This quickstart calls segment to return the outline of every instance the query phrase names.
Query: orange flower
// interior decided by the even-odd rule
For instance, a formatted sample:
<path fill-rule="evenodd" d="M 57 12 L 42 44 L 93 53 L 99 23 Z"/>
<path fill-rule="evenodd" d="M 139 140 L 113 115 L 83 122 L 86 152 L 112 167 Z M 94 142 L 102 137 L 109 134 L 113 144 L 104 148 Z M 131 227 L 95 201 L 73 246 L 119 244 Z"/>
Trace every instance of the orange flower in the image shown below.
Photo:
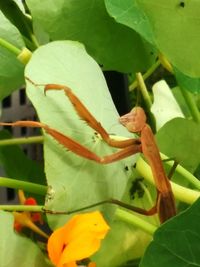
<path fill-rule="evenodd" d="M 14 225 L 14 229 L 19 232 L 21 231 L 23 227 L 27 227 L 29 228 L 40 235 L 46 238 L 48 238 L 48 235 L 45 233 L 38 227 L 33 223 L 36 222 L 40 222 L 41 224 L 43 223 L 42 218 L 40 213 L 35 213 L 27 212 L 23 211 L 25 212 L 13 212 L 14 218 L 15 218 Z M 31 197 L 26 199 L 23 191 L 22 190 L 18 190 L 18 193 L 20 204 L 25 205 L 37 205 L 37 203 L 35 199 Z"/>
<path fill-rule="evenodd" d="M 78 261 L 89 257 L 97 251 L 100 247 L 100 243 L 107 233 L 110 228 L 105 221 L 103 217 L 99 211 L 94 212 L 76 215 L 63 226 L 64 227 L 59 228 L 53 232 L 48 241 L 48 245 L 47 245 L 49 256 L 52 262 L 58 267 L 77 267 L 76 261 Z M 95 266 L 94 264 L 88 266 Z"/>

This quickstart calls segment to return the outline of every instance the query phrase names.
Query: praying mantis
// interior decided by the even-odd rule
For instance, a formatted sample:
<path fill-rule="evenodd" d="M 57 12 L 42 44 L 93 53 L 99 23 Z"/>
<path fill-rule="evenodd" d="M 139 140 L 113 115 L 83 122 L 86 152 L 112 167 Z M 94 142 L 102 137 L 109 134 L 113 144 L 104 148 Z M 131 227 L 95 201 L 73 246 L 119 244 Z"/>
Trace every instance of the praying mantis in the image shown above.
<path fill-rule="evenodd" d="M 114 199 L 108 201 L 104 201 L 104 203 L 108 202 L 119 205 L 132 210 L 141 214 L 149 216 L 157 213 L 161 223 L 162 223 L 176 214 L 175 202 L 170 182 L 165 173 L 157 145 L 152 131 L 150 127 L 146 122 L 146 116 L 144 110 L 140 107 L 135 107 L 127 114 L 119 118 L 119 122 L 130 132 L 137 133 L 140 137 L 123 140 L 118 140 L 111 138 L 109 134 L 90 112 L 77 96 L 73 92 L 70 88 L 64 85 L 56 84 L 36 84 L 26 76 L 26 80 L 35 86 L 43 86 L 45 95 L 47 91 L 54 90 L 63 90 L 65 94 L 74 107 L 75 110 L 81 119 L 83 119 L 90 127 L 96 131 L 109 146 L 119 148 L 120 150 L 112 154 L 101 157 L 71 138 L 65 135 L 45 124 L 41 122 L 31 121 L 18 121 L 11 123 L 0 123 L 1 126 L 12 126 L 41 128 L 66 148 L 79 156 L 83 157 L 101 164 L 108 164 L 122 159 L 137 153 L 142 153 L 147 160 L 151 168 L 157 191 L 157 197 L 155 205 L 151 209 L 146 210 L 126 204 Z"/>

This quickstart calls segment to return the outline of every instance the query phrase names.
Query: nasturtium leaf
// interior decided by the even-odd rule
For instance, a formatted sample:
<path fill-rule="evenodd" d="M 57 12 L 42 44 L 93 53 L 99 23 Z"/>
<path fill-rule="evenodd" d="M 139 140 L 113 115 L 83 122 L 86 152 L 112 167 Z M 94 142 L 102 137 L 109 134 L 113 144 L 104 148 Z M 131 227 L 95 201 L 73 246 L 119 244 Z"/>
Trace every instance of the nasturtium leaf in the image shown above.
<path fill-rule="evenodd" d="M 52 265 L 48 262 L 46 257 L 35 243 L 29 239 L 20 235 L 15 233 L 13 227 L 14 221 L 14 217 L 10 214 L 6 212 L 0 211 L 0 234 L 1 238 L 0 247 L 0 267 L 14 267 L 18 266 L 23 267 L 51 267 Z"/>
<path fill-rule="evenodd" d="M 198 149 L 200 145 L 200 125 L 193 121 L 181 118 L 177 118 L 172 120 L 167 123 L 160 129 L 156 135 L 156 138 L 161 152 L 172 158 L 175 158 L 178 163 L 179 163 L 187 169 L 192 172 L 196 169 L 199 163 L 200 155 L 200 150 Z"/>
<path fill-rule="evenodd" d="M 151 109 L 151 111 L 154 115 L 156 119 L 156 126 L 157 130 L 161 128 L 167 121 L 169 121 L 174 118 L 179 117 L 184 117 L 184 116 L 172 92 L 167 83 L 163 80 L 161 80 L 153 85 L 152 89 L 153 93 L 154 100 Z"/>
<path fill-rule="evenodd" d="M 0 98 L 1 100 L 15 90 L 19 88 L 23 84 L 24 80 L 23 76 L 24 66 L 22 63 L 17 60 L 16 55 L 0 45 L 0 62 L 1 60 L 0 69 Z M 8 19 L 4 16 L 2 12 L 0 10 L 0 38 L 10 43 L 20 49 L 24 47 L 24 43 L 20 34 L 16 27 L 13 26 Z"/>
<path fill-rule="evenodd" d="M 106 8 L 111 17 L 112 17 L 118 22 L 127 26 L 131 28 L 137 32 L 142 36 L 150 43 L 154 44 L 154 37 L 150 23 L 144 12 L 139 6 L 137 2 L 138 1 L 128 0 L 123 1 L 119 0 L 104 0 L 105 2 Z"/>
<path fill-rule="evenodd" d="M 33 18 L 33 23 L 38 23 L 49 36 L 51 40 L 72 40 L 82 42 L 85 46 L 89 54 L 100 64 L 101 64 L 104 70 L 115 70 L 125 72 L 133 72 L 145 70 L 155 61 L 154 49 L 150 45 L 141 38 L 139 34 L 124 25 L 118 23 L 112 18 L 108 14 L 105 7 L 104 1 L 100 0 L 95 0 L 91 2 L 90 0 L 65 1 L 61 0 L 53 1 L 55 0 L 43 0 L 42 2 L 38 0 L 28 0 L 27 2 Z"/>
<path fill-rule="evenodd" d="M 4 1 L 0 1 L 0 8 L 3 13 L 8 20 L 16 27 L 23 37 L 25 42 L 26 42 L 26 40 L 30 39 L 32 33 L 32 27 L 31 20 L 23 13 L 25 12 L 21 10 L 17 3 L 13 0 L 7 0 L 6 2 Z M 31 41 L 30 43 L 30 40 L 26 43 L 28 44 L 30 48 Z"/>
<path fill-rule="evenodd" d="M 192 206 L 179 215 L 172 219 L 168 221 L 164 224 L 155 232 L 153 240 L 147 249 L 141 262 L 139 267 L 156 267 L 160 266 L 165 267 L 171 267 L 200 266 L 200 245 L 199 247 L 200 239 L 200 226 L 199 222 L 200 216 L 200 200 L 197 200 Z"/>
<path fill-rule="evenodd" d="M 98 65 L 86 52 L 84 48 L 80 43 L 71 41 L 56 41 L 42 47 L 35 51 L 31 59 L 26 68 L 25 75 L 37 84 L 45 84 L 50 83 L 63 84 L 69 86 L 96 118 L 105 128 L 111 134 L 117 134 L 121 136 L 130 136 L 126 129 L 119 124 L 118 119 L 118 115 L 111 98 L 103 75 Z M 48 207 L 58 211 L 60 210 L 67 211 L 83 207 L 112 197 L 120 199 L 124 192 L 127 180 L 127 175 L 125 169 L 125 162 L 122 161 L 106 165 L 102 165 L 82 158 L 67 150 L 51 137 L 45 134 L 44 153 L 45 151 L 45 169 L 48 185 L 52 187 L 52 195 L 51 200 L 47 203 Z M 44 96 L 44 86 L 36 86 L 27 81 L 27 93 L 38 113 L 40 121 L 76 140 L 101 156 L 111 154 L 114 150 L 103 142 L 87 124 L 79 118 L 68 98 L 65 96 L 63 91 L 50 91 Z M 50 223 L 53 228 L 66 222 L 66 216 L 49 216 Z M 133 158 L 130 164 L 134 164 Z M 109 205 L 105 208 L 109 210 Z"/>
<path fill-rule="evenodd" d="M 175 75 L 178 83 L 180 87 L 189 91 L 193 93 L 200 93 L 200 76 L 195 78 L 189 76 L 184 74 L 185 73 L 180 72 L 177 68 L 174 68 Z"/>
<path fill-rule="evenodd" d="M 154 36 L 155 42 L 157 47 L 175 67 L 185 74 L 192 77 L 200 77 L 200 61 L 196 60 L 200 57 L 200 48 L 199 50 L 200 37 L 199 33 L 200 29 L 200 1 L 194 1 L 186 0 L 182 1 L 185 4 L 181 5 L 181 1 L 168 0 L 169 1 L 163 0 L 136 0 L 139 6 L 143 11 L 148 19 L 151 25 Z"/>

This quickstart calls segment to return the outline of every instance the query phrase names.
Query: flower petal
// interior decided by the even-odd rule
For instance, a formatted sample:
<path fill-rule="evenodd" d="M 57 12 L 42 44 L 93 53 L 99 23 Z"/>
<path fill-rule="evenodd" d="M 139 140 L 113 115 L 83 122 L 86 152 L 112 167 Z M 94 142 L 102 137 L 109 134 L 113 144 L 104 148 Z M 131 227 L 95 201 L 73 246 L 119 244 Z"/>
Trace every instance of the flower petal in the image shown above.
<path fill-rule="evenodd" d="M 68 243 L 72 240 L 73 240 L 77 237 L 82 233 L 87 231 L 93 233 L 97 238 L 97 235 L 99 239 L 103 239 L 107 233 L 110 228 L 109 227 L 105 221 L 102 215 L 99 211 L 95 211 L 95 212 L 86 213 L 77 215 L 73 217 L 73 227 L 70 227 L 70 232 L 68 225 L 64 225 L 65 231 L 65 242 Z"/>
<path fill-rule="evenodd" d="M 101 240 L 104 238 L 110 228 L 105 221 L 103 217 L 99 211 L 92 212 L 76 215 L 72 218 L 62 227 L 54 231 L 50 237 L 48 241 L 48 246 L 47 246 L 50 259 L 57 267 L 73 267 L 77 266 L 76 261 L 84 259 L 89 257 L 93 254 L 99 249 Z"/>
<path fill-rule="evenodd" d="M 76 261 L 86 258 L 87 258 L 94 254 L 99 249 L 100 245 L 100 239 L 97 239 L 93 234 L 89 233 L 82 233 L 80 236 L 73 240 L 66 246 L 64 250 L 61 258 L 61 262 L 63 265 L 69 262 Z"/>
<path fill-rule="evenodd" d="M 58 265 L 59 262 L 63 251 L 64 245 L 64 228 L 62 227 L 53 232 L 50 237 L 49 237 L 47 246 L 48 252 L 49 257 L 52 262 L 56 265 Z"/>

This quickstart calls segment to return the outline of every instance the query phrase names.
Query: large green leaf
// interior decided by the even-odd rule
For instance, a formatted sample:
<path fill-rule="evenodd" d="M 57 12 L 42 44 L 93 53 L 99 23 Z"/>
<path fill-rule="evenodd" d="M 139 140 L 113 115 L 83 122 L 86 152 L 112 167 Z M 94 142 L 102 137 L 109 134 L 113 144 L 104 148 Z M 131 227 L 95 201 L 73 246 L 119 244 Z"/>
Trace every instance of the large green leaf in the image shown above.
<path fill-rule="evenodd" d="M 97 64 L 86 52 L 83 46 L 79 42 L 65 41 L 56 41 L 40 48 L 35 52 L 26 68 L 26 76 L 36 83 L 51 83 L 64 84 L 72 88 L 73 90 L 88 108 L 93 115 L 102 123 L 109 133 L 127 136 L 127 132 L 118 122 L 118 115 L 114 106 L 101 70 Z M 48 203 L 50 207 L 56 210 L 72 210 L 112 197 L 121 198 L 125 189 L 127 179 L 127 175 L 125 169 L 125 164 L 123 161 L 103 166 L 80 157 L 65 149 L 49 136 L 46 136 L 44 149 L 45 151 L 45 166 L 48 184 L 52 186 L 55 192 L 50 202 Z M 62 91 L 51 91 L 44 95 L 43 86 L 37 87 L 27 81 L 27 92 L 37 111 L 41 122 L 45 123 L 85 145 L 100 155 L 110 154 L 114 151 L 98 137 L 92 129 L 88 127 L 86 123 L 80 119 L 69 101 Z M 50 216 L 50 222 L 52 227 L 63 224 L 66 220 L 66 216 L 61 216 L 58 218 L 54 216 Z"/>
<path fill-rule="evenodd" d="M 154 44 L 154 38 L 151 26 L 148 19 L 145 14 L 143 10 L 138 5 L 137 1 L 129 0 L 123 0 L 125 1 L 117 0 L 104 0 L 108 12 L 116 21 L 129 27 L 133 29 L 141 35 L 149 42 L 153 44 Z"/>
<path fill-rule="evenodd" d="M 1 211 L 0 214 L 0 234 L 1 238 L 0 247 L 0 267 L 14 267 L 18 266 L 23 267 L 48 267 L 52 266 L 47 260 L 44 255 L 41 251 L 38 246 L 29 239 L 21 236 L 15 233 L 13 229 L 14 218 L 11 214 Z"/>
<path fill-rule="evenodd" d="M 165 267 L 171 267 L 200 266 L 200 252 L 199 248 L 200 236 L 199 237 L 200 230 L 199 217 L 200 203 L 200 199 L 187 210 L 178 216 L 162 225 L 155 233 L 153 242 L 150 245 L 146 251 L 143 259 L 139 267 L 156 267 L 160 266 Z"/>
<path fill-rule="evenodd" d="M 200 1 L 184 0 L 182 5 L 180 1 L 168 0 L 170 1 L 160 0 L 138 0 L 134 1 L 130 0 L 119 1 L 113 0 L 105 0 L 106 6 L 110 15 L 114 17 L 119 22 L 130 27 L 136 31 L 148 41 L 155 44 L 158 49 L 168 58 L 170 62 L 182 72 L 189 76 L 200 77 L 200 63 L 195 59 L 200 57 L 200 51 L 199 46 L 200 38 L 199 34 L 200 28 Z"/>
<path fill-rule="evenodd" d="M 18 61 L 15 54 L 11 53 L 10 51 L 5 48 L 0 46 L 0 58 L 1 62 L 0 67 L 0 100 L 11 93 L 13 91 L 19 88 L 23 83 L 23 72 L 24 68 L 23 64 Z M 21 49 L 24 45 L 23 41 L 20 34 L 16 28 L 6 19 L 1 11 L 0 12 L 0 38 L 4 39 L 8 42 Z"/>
<path fill-rule="evenodd" d="M 200 144 L 200 125 L 192 121 L 185 119 L 181 118 L 177 118 L 170 121 L 163 126 L 158 132 L 156 136 L 159 145 L 160 151 L 164 153 L 170 157 L 174 158 L 182 165 L 187 169 L 192 172 L 196 169 L 199 164 L 200 160 L 200 151 L 198 148 Z"/>
<path fill-rule="evenodd" d="M 137 0 L 138 4 L 148 18 L 151 25 L 154 36 L 155 41 L 159 50 L 167 57 L 170 62 L 182 72 L 187 75 L 193 77 L 200 77 L 200 62 L 196 59 L 200 57 L 200 50 L 199 45 L 200 41 L 200 37 L 199 33 L 200 29 L 200 1 L 195 1 L 185 0 L 181 5 L 181 1 L 167 0 L 150 0 Z"/>
<path fill-rule="evenodd" d="M 140 37 L 136 32 L 125 26 L 115 22 L 114 19 L 109 16 L 104 5 L 104 1 L 100 0 L 84 0 L 86 1 L 79 0 L 75 1 L 71 0 L 67 1 L 59 0 L 55 1 L 51 0 L 43 0 L 42 2 L 38 0 L 28 0 L 27 3 L 31 11 L 34 23 L 40 24 L 49 35 L 52 40 L 68 39 L 83 42 L 87 50 L 105 70 L 110 69 L 126 72 L 139 71 L 147 69 L 151 65 L 155 58 L 156 57 L 150 53 L 153 52 L 153 48 Z"/>

